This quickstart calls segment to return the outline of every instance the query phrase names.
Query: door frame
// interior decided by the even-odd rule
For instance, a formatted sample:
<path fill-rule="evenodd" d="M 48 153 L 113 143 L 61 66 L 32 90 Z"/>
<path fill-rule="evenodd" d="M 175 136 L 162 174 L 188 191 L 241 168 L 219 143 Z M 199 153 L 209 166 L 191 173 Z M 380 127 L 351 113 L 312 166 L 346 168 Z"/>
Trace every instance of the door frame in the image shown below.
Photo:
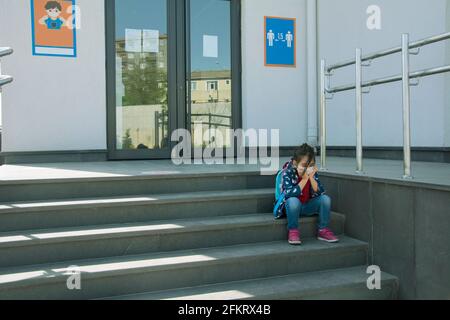
<path fill-rule="evenodd" d="M 186 33 L 186 6 L 189 1 L 167 0 L 168 44 L 168 85 L 169 139 L 168 148 L 162 149 L 117 150 L 116 145 L 116 82 L 115 15 L 115 0 L 104 0 L 105 14 L 105 41 L 106 63 L 106 91 L 107 115 L 106 119 L 108 160 L 133 160 L 170 159 L 172 149 L 177 144 L 171 141 L 170 134 L 177 128 L 190 129 L 187 123 L 187 90 L 186 86 L 187 54 L 186 45 L 188 37 Z M 241 45 L 241 0 L 231 0 L 231 57 L 232 97 L 232 129 L 242 129 L 242 80 Z"/>

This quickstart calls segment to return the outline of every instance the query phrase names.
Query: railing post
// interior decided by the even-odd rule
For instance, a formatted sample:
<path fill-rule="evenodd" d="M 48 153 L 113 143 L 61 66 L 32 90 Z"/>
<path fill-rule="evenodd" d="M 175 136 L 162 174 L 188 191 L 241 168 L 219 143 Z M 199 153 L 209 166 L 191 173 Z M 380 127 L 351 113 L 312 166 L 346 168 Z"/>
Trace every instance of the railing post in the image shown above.
<path fill-rule="evenodd" d="M 155 145 L 154 143 L 155 149 L 159 149 L 161 147 L 160 144 L 160 140 L 159 123 L 160 113 L 159 111 L 155 111 L 154 125 L 155 129 Z"/>
<path fill-rule="evenodd" d="M 326 82 L 325 73 L 326 63 L 324 59 L 321 60 L 320 77 L 320 156 L 321 160 L 320 165 L 320 170 L 325 171 L 326 169 Z"/>
<path fill-rule="evenodd" d="M 356 167 L 356 171 L 359 175 L 363 173 L 363 164 L 362 127 L 362 51 L 359 47 L 356 50 L 356 70 L 355 75 L 356 79 L 355 83 L 356 101 Z"/>
<path fill-rule="evenodd" d="M 2 75 L 2 66 L 1 57 L 0 60 L 0 78 Z M 2 92 L 2 86 L 0 83 L 0 95 Z M 0 103 L 1 105 L 1 100 Z"/>
<path fill-rule="evenodd" d="M 410 99 L 410 65 L 409 38 L 409 34 L 402 34 L 402 69 L 403 107 L 403 133 L 404 165 L 404 172 L 403 179 L 411 179 L 411 142 L 410 119 L 411 102 Z"/>

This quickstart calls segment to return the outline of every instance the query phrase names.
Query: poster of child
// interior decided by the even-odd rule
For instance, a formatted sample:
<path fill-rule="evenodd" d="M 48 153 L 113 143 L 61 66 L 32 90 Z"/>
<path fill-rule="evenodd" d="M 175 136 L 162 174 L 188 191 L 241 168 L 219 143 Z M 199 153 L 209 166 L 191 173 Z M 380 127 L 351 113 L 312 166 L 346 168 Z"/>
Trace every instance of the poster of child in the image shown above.
<path fill-rule="evenodd" d="M 73 11 L 75 7 L 75 0 L 31 0 L 33 37 L 33 55 L 40 55 L 63 56 L 76 57 L 76 28 L 72 28 L 72 23 L 67 23 L 73 20 Z"/>

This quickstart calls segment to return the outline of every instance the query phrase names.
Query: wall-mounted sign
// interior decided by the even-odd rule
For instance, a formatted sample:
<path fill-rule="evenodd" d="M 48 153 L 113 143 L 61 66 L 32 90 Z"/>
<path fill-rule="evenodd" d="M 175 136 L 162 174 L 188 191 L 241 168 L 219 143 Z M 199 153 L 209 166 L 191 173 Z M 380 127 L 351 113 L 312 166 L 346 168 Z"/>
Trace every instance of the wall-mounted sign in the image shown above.
<path fill-rule="evenodd" d="M 265 66 L 274 67 L 296 67 L 296 18 L 291 18 L 271 17 L 265 16 L 265 23 L 264 33 L 265 45 Z"/>
<path fill-rule="evenodd" d="M 75 24 L 76 8 L 76 0 L 31 0 L 31 13 L 32 41 L 33 55 L 48 56 L 76 57 L 77 53 L 76 42 L 76 28 Z"/>

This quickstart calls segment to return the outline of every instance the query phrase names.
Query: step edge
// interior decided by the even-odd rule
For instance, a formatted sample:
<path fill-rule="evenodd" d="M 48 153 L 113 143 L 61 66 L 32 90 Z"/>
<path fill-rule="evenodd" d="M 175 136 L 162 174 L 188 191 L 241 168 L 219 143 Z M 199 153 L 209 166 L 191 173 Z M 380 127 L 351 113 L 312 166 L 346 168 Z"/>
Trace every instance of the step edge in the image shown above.
<path fill-rule="evenodd" d="M 42 239 L 33 239 L 25 241 L 15 241 L 0 243 L 0 249 L 26 247 L 42 245 L 59 244 L 75 242 L 92 241 L 98 240 L 117 239 L 134 237 L 153 236 L 189 233 L 194 233 L 206 231 L 219 231 L 237 228 L 243 228 L 275 225 L 277 226 L 287 224 L 284 220 L 269 219 L 273 213 L 262 214 L 256 213 L 241 215 L 249 218 L 253 216 L 261 219 L 255 219 L 255 221 L 238 221 L 231 223 L 223 223 L 223 219 L 213 219 L 217 217 L 210 217 L 204 218 L 201 220 L 209 219 L 218 223 L 203 225 L 193 225 L 183 228 L 174 228 L 150 230 L 129 231 L 115 232 L 93 235 L 87 235 Z M 25 230 L 24 234 L 5 232 L 0 233 L 0 237 L 29 236 L 30 231 L 35 231 L 32 233 L 50 233 L 49 231 L 54 230 L 58 232 L 70 232 L 69 229 L 63 230 L 65 228 L 55 228 L 53 229 L 47 229 Z M 299 220 L 304 224 L 314 224 L 318 217 L 303 217 Z M 344 223 L 344 218 L 334 212 L 330 217 L 339 223 Z M 178 220 L 158 220 L 157 222 L 166 222 L 172 224 L 176 224 Z M 226 215 L 219 218 L 235 218 L 240 217 L 240 215 Z M 99 228 L 111 227 L 114 225 L 98 225 Z M 129 224 L 121 224 L 121 226 L 134 225 L 138 224 L 131 223 Z M 190 219 L 193 222 L 201 219 Z M 183 220 L 181 221 L 189 221 L 189 219 Z M 146 225 L 144 223 L 139 225 Z M 90 225 L 85 227 L 91 227 Z"/>
<path fill-rule="evenodd" d="M 58 178 L 42 179 L 0 180 L 0 186 L 19 185 L 32 185 L 47 184 L 62 183 L 66 184 L 75 183 L 105 182 L 128 181 L 154 180 L 169 179 L 174 179 L 172 180 L 181 179 L 203 177 L 212 177 L 212 178 L 244 176 L 263 176 L 260 170 L 245 170 L 241 171 L 207 172 L 184 173 L 168 174 L 142 175 L 122 176 L 85 177 L 73 178 Z"/>
<path fill-rule="evenodd" d="M 213 260 L 199 261 L 195 261 L 180 263 L 175 263 L 164 265 L 152 266 L 129 269 L 113 270 L 94 273 L 81 272 L 83 279 L 101 279 L 116 276 L 120 276 L 132 274 L 139 274 L 151 272 L 156 272 L 170 270 L 183 269 L 187 267 L 197 267 L 205 265 L 217 265 L 231 263 L 236 260 L 262 258 L 268 256 L 284 256 L 291 255 L 293 251 L 286 251 L 282 252 L 264 252 L 257 254 L 227 257 Z M 363 251 L 367 252 L 367 244 L 359 241 L 361 243 L 351 243 L 339 246 L 326 247 L 304 250 L 299 250 L 295 251 L 296 254 L 311 255 L 321 255 L 349 253 Z M 10 288 L 22 288 L 37 285 L 56 283 L 67 278 L 66 274 L 59 273 L 52 277 L 48 277 L 40 276 L 28 279 L 20 284 L 11 282 L 0 284 L 0 291 Z M 55 270 L 68 268 L 60 267 L 61 263 L 55 263 L 56 266 L 52 267 L 48 265 L 35 265 L 36 268 L 47 270 Z M 77 265 L 76 261 L 67 261 L 66 265 Z M 278 241 L 265 244 L 280 244 L 285 242 Z M 29 273 L 37 270 L 28 270 L 18 273 Z M 0 277 L 8 275 L 9 273 L 4 274 L 0 274 Z M 227 246 L 222 248 L 238 247 L 236 246 Z M 90 259 L 86 261 L 94 261 L 99 259 Z M 181 252 L 188 252 L 193 250 L 184 250 Z M 265 243 L 259 243 L 261 246 Z M 286 248 L 292 248 L 287 245 Z M 129 258 L 134 257 L 129 255 Z M 208 251 L 209 248 L 204 251 Z"/>
<path fill-rule="evenodd" d="M 273 190 L 269 189 L 237 189 L 230 191 L 218 191 L 210 192 L 210 196 L 207 192 L 181 193 L 187 195 L 181 198 L 174 198 L 180 193 L 168 194 L 140 195 L 126 196 L 120 196 L 116 198 L 149 197 L 149 198 L 159 196 L 164 198 L 153 200 L 125 201 L 102 203 L 72 204 L 64 205 L 51 205 L 27 208 L 10 208 L 0 209 L 0 215 L 19 213 L 28 213 L 48 211 L 48 212 L 81 209 L 97 208 L 98 207 L 105 208 L 121 206 L 126 207 L 132 206 L 153 205 L 173 204 L 192 203 L 227 200 L 265 198 L 269 195 L 273 195 Z M 67 202 L 95 200 L 108 200 L 108 197 L 95 197 L 91 198 L 68 199 L 46 200 L 39 200 L 33 203 L 63 202 Z M 0 203 L 0 206 L 11 206 L 20 204 L 31 203 L 29 202 L 20 202 L 14 203 L 8 202 L 6 203 Z M 242 193 L 244 191 L 255 191 L 249 194 Z"/>
<path fill-rule="evenodd" d="M 185 291 L 197 289 L 207 289 L 225 287 L 221 290 L 227 289 L 227 285 L 231 286 L 239 284 L 255 283 L 266 280 L 292 280 L 309 276 L 313 276 L 319 278 L 325 274 L 348 271 L 355 272 L 362 272 L 368 267 L 364 265 L 353 267 L 323 270 L 276 276 L 241 280 L 210 284 L 188 287 L 184 287 L 166 290 L 151 291 L 142 293 L 113 296 L 106 297 L 95 299 L 93 300 L 137 300 L 131 298 L 135 297 L 154 296 L 173 293 L 177 291 Z M 388 283 L 392 289 L 397 290 L 396 286 L 398 281 L 397 277 L 385 272 L 381 272 L 381 283 Z M 339 284 L 314 288 L 312 291 L 339 288 L 346 285 L 353 285 L 357 286 L 364 282 L 359 280 L 355 282 L 346 281 Z M 276 298 L 271 292 L 266 295 L 262 294 L 253 297 L 232 299 L 230 300 L 242 300 L 265 299 L 272 299 Z M 283 292 L 284 296 L 297 292 L 307 291 L 309 289 L 298 287 L 289 292 Z M 136 299 L 139 300 L 153 300 L 151 299 L 145 298 L 143 299 Z M 164 300 L 171 300 L 172 298 Z M 382 291 L 384 286 L 382 285 Z"/>

